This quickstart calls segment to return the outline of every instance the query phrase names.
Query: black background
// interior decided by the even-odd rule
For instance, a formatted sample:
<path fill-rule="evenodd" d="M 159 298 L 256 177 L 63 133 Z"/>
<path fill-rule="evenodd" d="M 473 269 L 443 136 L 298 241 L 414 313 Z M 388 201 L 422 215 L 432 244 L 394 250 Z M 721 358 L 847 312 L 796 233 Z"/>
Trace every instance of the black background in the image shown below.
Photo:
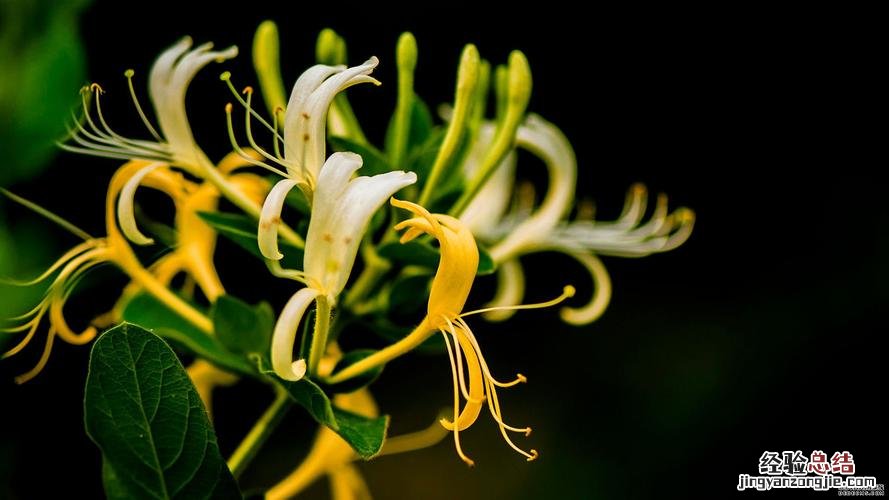
<path fill-rule="evenodd" d="M 416 89 L 431 104 L 450 101 L 458 55 L 465 42 L 476 42 L 484 58 L 502 63 L 514 47 L 526 52 L 535 76 L 531 110 L 558 124 L 572 141 L 579 160 L 579 193 L 595 198 L 601 218 L 617 216 L 627 187 L 638 180 L 695 210 L 699 218 L 691 240 L 677 251 L 640 260 L 605 259 L 615 284 L 613 304 L 601 321 L 582 329 L 562 326 L 552 311 L 526 313 L 501 326 L 472 322 L 496 373 L 524 372 L 531 383 L 502 395 L 509 419 L 536 428 L 529 442 L 542 453 L 540 461 L 528 465 L 500 442 L 495 426 L 483 418 L 463 439 L 478 466 L 467 470 L 448 441 L 430 450 L 378 460 L 362 467 L 378 498 L 538 498 L 793 497 L 790 491 L 736 493 L 737 474 L 753 474 L 764 450 L 851 451 L 861 473 L 886 483 L 885 416 L 875 408 L 886 393 L 884 334 L 889 274 L 889 216 L 881 174 L 887 162 L 876 141 L 885 137 L 885 97 L 876 77 L 886 58 L 876 56 L 878 36 L 866 12 L 676 9 L 576 12 L 551 4 L 501 6 L 484 15 L 479 5 L 419 4 L 412 8 L 259 2 L 186 8 L 183 2 L 95 2 L 81 21 L 91 76 L 108 90 L 104 106 L 121 129 L 138 131 L 121 73 L 132 66 L 143 79 L 155 55 L 182 35 L 241 47 L 239 61 L 227 65 L 239 86 L 256 83 L 248 59 L 253 30 L 262 19 L 275 19 L 281 30 L 285 82 L 312 63 L 315 35 L 330 25 L 346 38 L 352 62 L 379 55 L 381 89 L 354 88 L 349 96 L 372 139 L 380 139 L 395 100 L 394 43 L 402 30 L 415 32 L 420 50 Z M 12 386 L 11 376 L 28 368 L 33 359 L 4 361 L 1 365 L 5 458 L 1 463 L 13 498 L 43 498 L 65 494 L 100 498 L 99 454 L 82 432 L 81 400 L 88 348 L 59 345 L 41 377 L 21 387 Z M 425 426 L 450 399 L 450 379 L 444 358 L 423 356 L 393 363 L 374 387 L 383 410 L 393 415 L 394 434 Z M 17 189 L 99 233 L 103 191 L 115 162 L 62 155 L 44 179 Z M 227 148 L 222 107 L 230 98 L 217 78 L 222 66 L 211 66 L 194 81 L 189 96 L 190 116 L 198 140 L 216 158 Z M 220 392 L 217 425 L 224 454 L 230 452 L 270 398 L 262 389 L 250 386 Z M 275 437 L 270 460 L 258 462 L 244 478 L 248 486 L 271 483 L 300 459 L 290 442 L 305 441 L 312 432 L 305 417 L 293 414 Z M 530 300 L 548 297 L 567 280 L 589 289 L 580 268 L 560 255 L 540 255 L 527 258 Z M 227 282 L 249 287 L 247 299 L 267 298 L 279 308 L 289 290 L 283 284 L 262 288 L 242 266 L 243 254 L 223 249 L 218 266 L 236 268 Z M 96 290 L 68 306 L 88 317 L 111 304 Z M 484 281 L 474 301 L 481 303 L 492 288 Z M 538 179 L 533 162 L 521 171 Z M 308 495 L 324 499 L 323 484 Z"/>

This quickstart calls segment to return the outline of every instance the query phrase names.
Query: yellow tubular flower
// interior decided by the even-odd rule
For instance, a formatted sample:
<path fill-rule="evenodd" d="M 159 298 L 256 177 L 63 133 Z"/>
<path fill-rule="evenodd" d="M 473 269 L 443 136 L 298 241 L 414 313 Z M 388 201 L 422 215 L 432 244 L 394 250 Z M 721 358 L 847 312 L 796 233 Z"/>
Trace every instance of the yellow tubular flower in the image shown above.
<path fill-rule="evenodd" d="M 105 212 L 107 236 L 103 238 L 94 238 L 80 231 L 76 233 L 87 240 L 69 251 L 37 278 L 18 284 L 31 285 L 41 283 L 57 273 L 40 303 L 25 314 L 9 319 L 23 323 L 2 329 L 11 333 L 27 332 L 21 341 L 3 354 L 3 358 L 14 355 L 26 347 L 34 337 L 44 317 L 48 317 L 50 325 L 43 353 L 33 369 L 15 379 L 19 383 L 24 383 L 38 374 L 47 362 L 56 336 L 71 344 L 80 345 L 90 342 L 98 332 L 98 327 L 91 325 L 77 333 L 68 325 L 63 312 L 64 305 L 85 273 L 100 264 L 112 263 L 126 273 L 140 287 L 208 335 L 212 333 L 212 324 L 209 319 L 168 289 L 164 280 L 171 278 L 181 264 L 189 259 L 198 267 L 198 260 L 206 262 L 205 258 L 184 257 L 172 259 L 155 267 L 153 272 L 144 268 L 125 239 L 117 219 L 117 200 L 131 180 L 140 175 L 152 162 L 134 159 L 120 167 L 111 180 L 107 193 Z M 177 201 L 184 193 L 174 177 L 164 174 L 165 170 L 154 169 L 141 177 L 146 184 L 166 191 Z M 201 270 L 202 279 L 210 294 L 221 292 L 221 286 L 213 268 Z M 186 252 L 193 252 L 196 247 L 204 246 L 204 250 L 213 248 L 203 240 L 195 243 L 186 243 L 183 247 Z M 74 227 L 55 216 L 51 216 L 67 227 Z"/>
<path fill-rule="evenodd" d="M 490 413 L 500 429 L 504 439 L 511 447 L 531 461 L 537 457 L 537 450 L 526 451 L 514 444 L 508 432 L 530 433 L 530 428 L 511 426 L 504 421 L 496 388 L 507 388 L 528 380 L 520 374 L 512 381 L 502 382 L 493 377 L 482 353 L 478 340 L 463 318 L 469 315 L 488 312 L 492 309 L 462 312 L 478 268 L 478 251 L 475 240 L 468 228 L 456 218 L 440 214 L 432 214 L 422 207 L 410 202 L 392 199 L 391 204 L 411 212 L 417 216 L 395 225 L 396 230 L 406 230 L 400 241 L 407 242 L 423 234 L 428 234 L 438 239 L 441 256 L 439 267 L 433 280 L 426 316 L 418 327 L 404 339 L 365 358 L 330 377 L 329 381 L 333 383 L 344 380 L 391 360 L 415 347 L 437 331 L 443 335 L 448 350 L 452 371 L 454 395 L 453 420 L 441 419 L 442 426 L 453 433 L 457 454 L 469 465 L 475 464 L 462 450 L 459 433 L 472 425 L 477 419 L 486 401 Z M 568 285 L 560 297 L 544 303 L 506 307 L 512 309 L 528 309 L 552 306 L 573 295 L 575 290 Z M 461 409 L 460 394 L 467 402 Z"/>

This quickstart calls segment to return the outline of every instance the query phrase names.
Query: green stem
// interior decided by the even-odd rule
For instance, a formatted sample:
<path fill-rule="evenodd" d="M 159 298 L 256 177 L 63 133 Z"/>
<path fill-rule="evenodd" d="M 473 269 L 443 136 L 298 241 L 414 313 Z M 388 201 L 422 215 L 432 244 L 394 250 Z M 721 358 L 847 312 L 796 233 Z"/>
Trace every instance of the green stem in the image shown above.
<path fill-rule="evenodd" d="M 330 326 L 331 310 L 330 305 L 325 295 L 321 294 L 316 299 L 315 325 L 310 346 L 307 371 L 311 375 L 316 374 L 318 366 L 326 349 Z"/>
<path fill-rule="evenodd" d="M 273 402 L 256 423 L 229 459 L 227 464 L 234 477 L 238 479 L 280 422 L 292 403 L 286 391 L 280 388 L 276 388 L 276 396 Z"/>

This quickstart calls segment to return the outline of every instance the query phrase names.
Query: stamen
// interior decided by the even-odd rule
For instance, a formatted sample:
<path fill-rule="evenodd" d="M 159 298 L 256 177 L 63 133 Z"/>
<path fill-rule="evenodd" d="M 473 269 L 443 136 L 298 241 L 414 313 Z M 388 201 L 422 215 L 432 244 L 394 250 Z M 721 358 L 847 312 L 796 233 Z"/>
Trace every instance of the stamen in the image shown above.
<path fill-rule="evenodd" d="M 14 378 L 16 383 L 20 385 L 25 383 L 32 379 L 42 371 L 48 360 L 52 347 L 55 336 L 55 330 L 50 327 L 45 346 L 40 358 L 37 363 L 32 369 L 25 373 Z"/>
<path fill-rule="evenodd" d="M 232 109 L 233 107 L 231 103 L 227 103 L 225 107 L 227 127 L 230 140 L 232 146 L 239 156 L 247 162 L 253 165 L 261 167 L 283 177 L 289 177 L 287 174 L 276 168 L 263 162 L 253 158 L 238 145 L 233 128 L 232 119 Z"/>
<path fill-rule="evenodd" d="M 45 280 L 71 259 L 91 248 L 96 246 L 98 240 L 88 240 L 72 248 L 56 261 L 45 271 L 40 275 L 30 280 L 23 280 L 23 281 L 5 278 L 0 278 L 0 283 L 24 287 L 35 285 Z M 16 318 L 8 318 L 11 319 L 18 319 Z"/>
<path fill-rule="evenodd" d="M 246 103 L 245 124 L 245 129 L 248 141 L 252 148 L 265 158 L 272 162 L 281 163 L 281 159 L 272 156 L 268 153 L 256 143 L 252 135 L 251 124 L 252 99 L 253 91 L 252 87 L 247 86 L 243 91 L 247 96 Z M 274 128 L 277 129 L 277 117 L 275 117 L 275 123 Z M 277 143 L 277 139 L 273 136 L 273 140 Z"/>
<path fill-rule="evenodd" d="M 264 119 L 257 113 L 254 110 L 250 109 L 246 102 L 231 82 L 231 73 L 228 70 L 220 75 L 220 80 L 225 82 L 231 92 L 242 106 L 249 110 L 250 113 L 263 125 L 270 131 L 277 134 L 276 130 Z M 283 137 L 278 136 L 282 142 L 283 141 Z"/>
<path fill-rule="evenodd" d="M 164 141 L 148 119 L 141 106 L 134 89 L 134 85 L 132 79 L 134 75 L 134 69 L 129 69 L 125 71 L 125 77 L 127 78 L 129 90 L 135 107 L 142 121 L 148 130 L 158 142 L 163 143 Z"/>
<path fill-rule="evenodd" d="M 574 287 L 566 284 L 561 295 L 555 298 L 545 302 L 531 304 L 527 304 L 508 306 L 500 306 L 484 308 L 462 313 L 457 318 L 462 318 L 468 316 L 492 311 L 507 310 L 523 310 L 544 308 L 554 306 L 575 295 L 576 291 Z"/>
<path fill-rule="evenodd" d="M 80 238 L 86 240 L 95 240 L 92 236 L 63 218 L 42 207 L 3 188 L 0 188 L 0 192 L 12 200 L 28 208 L 51 221 Z"/>
<path fill-rule="evenodd" d="M 279 143 L 279 139 L 278 128 L 279 126 L 278 113 L 284 113 L 284 108 L 280 107 L 276 107 L 274 111 L 273 116 L 273 150 L 275 154 L 278 158 L 283 158 L 280 150 Z"/>
<path fill-rule="evenodd" d="M 460 394 L 458 386 L 457 373 L 455 365 L 454 354 L 449 343 L 446 339 L 446 345 L 448 352 L 452 370 L 453 393 L 454 401 L 453 431 L 456 450 L 461 459 L 471 467 L 474 466 L 474 461 L 464 454 L 462 449 L 459 437 L 459 425 L 457 425 L 459 414 L 459 407 L 460 403 L 459 398 Z M 441 419 L 441 424 L 446 428 L 446 419 Z"/>

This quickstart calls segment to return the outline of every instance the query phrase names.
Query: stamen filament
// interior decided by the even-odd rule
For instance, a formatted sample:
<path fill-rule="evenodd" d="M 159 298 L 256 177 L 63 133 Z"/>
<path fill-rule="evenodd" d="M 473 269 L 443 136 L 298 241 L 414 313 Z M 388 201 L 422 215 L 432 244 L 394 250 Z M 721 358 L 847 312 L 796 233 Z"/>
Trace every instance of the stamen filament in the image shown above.
<path fill-rule="evenodd" d="M 129 90 L 135 107 L 142 121 L 148 130 L 158 142 L 163 143 L 164 141 L 148 119 L 141 106 L 135 91 L 132 79 L 134 75 L 134 70 L 130 69 L 125 71 L 125 76 L 127 79 Z"/>
<path fill-rule="evenodd" d="M 559 304 L 565 300 L 574 296 L 576 291 L 574 287 L 566 284 L 561 295 L 551 300 L 539 303 L 508 306 L 499 306 L 484 308 L 462 313 L 457 318 L 462 318 L 468 316 L 492 311 L 511 310 L 522 310 L 546 308 Z"/>
<path fill-rule="evenodd" d="M 0 192 L 12 200 L 44 217 L 80 238 L 86 240 L 94 240 L 94 238 L 86 232 L 60 216 L 42 207 L 3 188 L 0 188 Z"/>

